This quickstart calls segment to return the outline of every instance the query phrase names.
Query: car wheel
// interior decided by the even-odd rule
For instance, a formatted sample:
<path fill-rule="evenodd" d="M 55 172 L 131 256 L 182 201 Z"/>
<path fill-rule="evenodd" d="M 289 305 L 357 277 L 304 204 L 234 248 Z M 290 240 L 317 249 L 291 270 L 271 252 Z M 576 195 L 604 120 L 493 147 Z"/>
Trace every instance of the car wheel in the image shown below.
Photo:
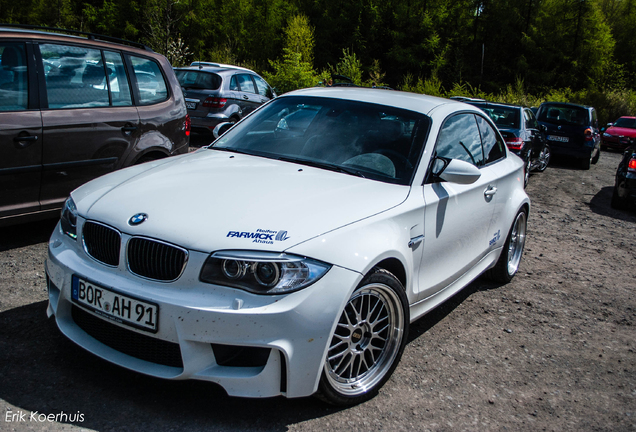
<path fill-rule="evenodd" d="M 580 165 L 581 169 L 585 170 L 589 170 L 591 165 L 591 156 L 586 158 L 580 159 Z"/>
<path fill-rule="evenodd" d="M 523 252 L 525 243 L 527 224 L 527 210 L 523 209 L 518 212 L 508 235 L 500 256 L 495 266 L 487 272 L 487 276 L 491 279 L 498 282 L 505 283 L 510 282 L 516 273 L 518 269 Z"/>
<path fill-rule="evenodd" d="M 614 187 L 610 205 L 611 205 L 612 208 L 620 210 L 624 210 L 628 208 L 628 201 L 620 196 L 619 192 L 619 188 L 624 187 L 621 182 L 621 184 L 618 184 Z"/>
<path fill-rule="evenodd" d="M 601 152 L 600 148 L 599 150 L 598 148 L 596 154 L 591 160 L 591 164 L 595 164 L 599 161 Z"/>
<path fill-rule="evenodd" d="M 384 269 L 376 269 L 364 278 L 345 306 L 330 342 L 318 390 L 317 397 L 331 404 L 345 406 L 358 404 L 374 397 L 385 382 L 389 379 L 401 357 L 406 341 L 409 323 L 408 312 L 408 303 L 402 284 L 394 275 Z"/>
<path fill-rule="evenodd" d="M 532 163 L 531 156 L 532 151 L 530 149 L 526 155 L 524 170 L 524 188 L 526 187 L 529 181 L 529 179 L 531 168 Z"/>
<path fill-rule="evenodd" d="M 537 170 L 538 172 L 542 172 L 546 169 L 549 164 L 551 155 L 551 150 L 549 145 L 545 144 L 539 156 L 539 158 Z"/>

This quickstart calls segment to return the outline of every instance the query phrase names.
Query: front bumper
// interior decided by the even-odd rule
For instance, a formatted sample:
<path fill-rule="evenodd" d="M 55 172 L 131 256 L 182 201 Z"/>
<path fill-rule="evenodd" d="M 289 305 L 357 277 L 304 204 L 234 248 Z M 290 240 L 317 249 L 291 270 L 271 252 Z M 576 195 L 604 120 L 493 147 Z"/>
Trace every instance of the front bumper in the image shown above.
<path fill-rule="evenodd" d="M 341 310 L 362 277 L 357 273 L 335 266 L 318 282 L 298 292 L 276 296 L 254 295 L 244 291 L 202 283 L 198 279 L 199 272 L 208 254 L 191 251 L 185 270 L 179 279 L 172 283 L 154 282 L 135 276 L 122 264 L 115 268 L 105 266 L 89 257 L 81 247 L 81 242 L 73 240 L 61 232 L 58 224 L 50 240 L 46 268 L 49 290 L 48 315 L 55 315 L 56 323 L 63 334 L 83 348 L 106 360 L 132 370 L 152 376 L 174 380 L 195 379 L 214 382 L 220 385 L 232 396 L 265 397 L 280 395 L 299 397 L 311 395 L 316 391 L 330 339 Z M 158 331 L 154 334 L 100 318 L 78 306 L 71 300 L 71 283 L 73 275 L 78 275 L 108 289 L 114 289 L 129 296 L 155 303 L 159 308 Z M 129 339 L 134 346 L 148 341 L 156 352 L 166 345 L 175 348 L 182 365 L 152 360 L 153 356 L 127 354 L 98 336 L 93 338 L 95 323 L 99 329 L 108 328 L 117 332 L 116 340 Z M 262 363 L 248 362 L 217 361 L 216 355 L 245 347 L 248 353 L 265 353 Z M 88 318 L 92 325 L 89 329 L 81 317 Z"/>

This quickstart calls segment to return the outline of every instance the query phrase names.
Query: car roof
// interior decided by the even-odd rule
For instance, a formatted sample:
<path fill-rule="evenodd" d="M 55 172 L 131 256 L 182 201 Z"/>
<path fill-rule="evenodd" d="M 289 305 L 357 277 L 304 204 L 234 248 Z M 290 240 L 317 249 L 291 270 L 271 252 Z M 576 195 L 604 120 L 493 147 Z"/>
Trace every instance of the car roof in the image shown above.
<path fill-rule="evenodd" d="M 407 92 L 373 88 L 357 87 L 348 87 L 315 87 L 298 90 L 292 92 L 286 93 L 279 97 L 301 96 L 324 97 L 337 98 L 341 99 L 380 104 L 422 113 L 427 115 L 434 109 L 445 105 L 451 107 L 453 106 L 461 109 L 473 111 L 477 113 L 481 112 L 478 108 L 453 100 L 420 94 Z"/>
<path fill-rule="evenodd" d="M 504 103 L 490 102 L 467 101 L 464 103 L 468 103 L 475 106 L 488 106 L 497 107 L 516 108 L 520 109 L 527 108 L 519 105 L 509 104 Z"/>
<path fill-rule="evenodd" d="M 134 49 L 148 53 L 156 54 L 151 48 L 143 44 L 104 35 L 65 29 L 13 24 L 2 24 L 0 27 L 0 34 L 4 37 L 27 37 L 30 39 L 47 39 L 60 41 L 64 40 L 99 46 L 116 46 L 118 50 L 124 48 L 129 49 Z"/>
<path fill-rule="evenodd" d="M 586 109 L 594 108 L 593 107 L 584 105 L 566 102 L 543 102 L 540 107 L 544 105 L 566 106 L 576 107 Z"/>
<path fill-rule="evenodd" d="M 199 71 L 218 74 L 229 73 L 240 71 L 254 75 L 258 75 L 253 71 L 245 68 L 235 67 L 227 66 L 229 67 L 221 66 L 206 66 L 203 65 L 199 66 L 193 66 L 177 67 L 173 69 L 176 71 Z"/>

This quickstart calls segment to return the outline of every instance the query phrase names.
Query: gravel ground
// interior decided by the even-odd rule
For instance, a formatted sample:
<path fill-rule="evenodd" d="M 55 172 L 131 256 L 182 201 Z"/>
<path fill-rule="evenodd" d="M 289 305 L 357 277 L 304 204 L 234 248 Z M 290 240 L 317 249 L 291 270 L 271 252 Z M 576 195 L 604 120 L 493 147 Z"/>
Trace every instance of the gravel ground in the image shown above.
<path fill-rule="evenodd" d="M 532 202 L 525 253 L 518 275 L 508 285 L 496 285 L 480 278 L 443 306 L 412 325 L 408 343 L 399 367 L 375 399 L 347 410 L 330 407 L 313 398 L 290 400 L 282 398 L 255 400 L 227 397 L 221 388 L 202 382 L 171 382 L 142 376 L 109 364 L 83 351 L 61 336 L 54 323 L 46 318 L 46 291 L 43 265 L 46 255 L 46 242 L 55 223 L 47 222 L 0 229 L 0 431 L 28 431 L 92 430 L 105 431 L 243 430 L 250 431 L 421 430 L 444 431 L 469 430 L 636 431 L 636 245 L 636 213 L 615 211 L 609 207 L 614 173 L 621 155 L 604 151 L 598 164 L 583 172 L 564 160 L 554 162 L 546 172 L 532 175 L 528 189 Z"/>

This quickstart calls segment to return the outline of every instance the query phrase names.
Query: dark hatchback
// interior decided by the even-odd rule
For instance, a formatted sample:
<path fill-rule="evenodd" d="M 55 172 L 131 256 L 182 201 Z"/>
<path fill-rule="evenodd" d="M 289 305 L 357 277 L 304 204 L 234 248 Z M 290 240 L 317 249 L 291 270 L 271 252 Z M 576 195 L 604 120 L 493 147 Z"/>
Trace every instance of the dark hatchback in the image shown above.
<path fill-rule="evenodd" d="M 568 103 L 546 102 L 541 104 L 537 113 L 537 118 L 540 124 L 546 127 L 546 137 L 551 147 L 553 155 L 561 155 L 577 158 L 582 169 L 589 169 L 591 164 L 595 164 L 600 156 L 600 134 L 596 110 L 592 107 Z"/>
<path fill-rule="evenodd" d="M 631 139 L 631 146 L 627 148 L 619 165 L 616 173 L 614 190 L 611 202 L 611 206 L 616 209 L 625 209 L 636 204 L 636 140 Z"/>
<path fill-rule="evenodd" d="M 523 159 L 525 163 L 524 172 L 524 186 L 528 181 L 530 171 L 535 170 L 542 172 L 546 169 L 549 163 L 551 151 L 545 138 L 544 129 L 539 123 L 530 109 L 520 106 L 487 102 L 466 101 L 467 103 L 484 110 L 495 123 L 502 135 L 509 150 Z"/>

